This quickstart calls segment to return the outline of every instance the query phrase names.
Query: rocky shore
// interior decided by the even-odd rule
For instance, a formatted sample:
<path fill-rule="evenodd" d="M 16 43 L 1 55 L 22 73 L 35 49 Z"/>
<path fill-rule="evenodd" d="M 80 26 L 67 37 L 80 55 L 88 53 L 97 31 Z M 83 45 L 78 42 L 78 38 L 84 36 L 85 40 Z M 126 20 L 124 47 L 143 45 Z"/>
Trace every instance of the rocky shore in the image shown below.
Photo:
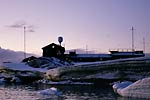
<path fill-rule="evenodd" d="M 49 80 L 58 81 L 66 80 L 81 81 L 89 81 L 98 82 L 102 82 L 102 80 L 108 82 L 126 80 L 135 81 L 146 77 L 150 77 L 150 59 L 145 57 L 140 57 L 142 58 L 134 58 L 115 60 L 109 61 L 99 62 L 88 64 L 75 65 L 73 66 L 60 67 L 48 70 L 46 73 L 46 75 Z"/>
<path fill-rule="evenodd" d="M 125 59 L 113 60 L 97 62 L 87 63 L 75 63 L 75 64 L 62 61 L 56 58 L 47 58 L 39 57 L 26 62 L 18 63 L 13 63 L 7 62 L 9 63 L 2 63 L 4 64 L 0 66 L 0 80 L 8 81 L 21 82 L 16 80 L 18 79 L 24 82 L 34 82 L 40 80 L 45 80 L 51 82 L 60 82 L 64 81 L 79 82 L 91 82 L 95 84 L 100 84 L 107 85 L 116 81 L 121 81 L 125 80 L 134 81 L 148 77 L 150 77 L 150 58 L 148 57 L 131 58 Z"/>

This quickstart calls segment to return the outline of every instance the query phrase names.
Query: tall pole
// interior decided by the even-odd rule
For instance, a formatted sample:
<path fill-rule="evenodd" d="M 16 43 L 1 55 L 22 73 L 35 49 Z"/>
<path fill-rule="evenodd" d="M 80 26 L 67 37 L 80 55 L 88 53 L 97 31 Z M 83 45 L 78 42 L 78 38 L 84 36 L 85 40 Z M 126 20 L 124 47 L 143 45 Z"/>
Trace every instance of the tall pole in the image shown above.
<path fill-rule="evenodd" d="M 133 25 L 131 31 L 132 29 L 132 51 L 134 51 L 134 32 L 135 28 L 134 30 Z"/>
<path fill-rule="evenodd" d="M 88 45 L 86 45 L 86 54 L 88 54 Z"/>
<path fill-rule="evenodd" d="M 143 51 L 145 54 L 145 38 L 143 36 Z"/>
<path fill-rule="evenodd" d="M 26 57 L 26 27 L 24 25 L 24 60 Z"/>

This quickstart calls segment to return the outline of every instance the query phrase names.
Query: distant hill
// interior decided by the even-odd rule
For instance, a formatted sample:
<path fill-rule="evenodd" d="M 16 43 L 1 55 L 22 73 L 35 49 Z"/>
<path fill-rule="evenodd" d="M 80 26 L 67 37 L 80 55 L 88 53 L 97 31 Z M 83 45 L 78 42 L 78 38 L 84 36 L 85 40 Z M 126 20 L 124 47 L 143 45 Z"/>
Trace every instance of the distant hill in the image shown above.
<path fill-rule="evenodd" d="M 0 48 L 0 64 L 3 62 L 21 62 L 24 58 L 24 52 L 19 51 L 15 51 L 7 49 Z M 32 56 L 37 56 L 35 54 L 31 54 L 27 53 L 27 57 Z"/>

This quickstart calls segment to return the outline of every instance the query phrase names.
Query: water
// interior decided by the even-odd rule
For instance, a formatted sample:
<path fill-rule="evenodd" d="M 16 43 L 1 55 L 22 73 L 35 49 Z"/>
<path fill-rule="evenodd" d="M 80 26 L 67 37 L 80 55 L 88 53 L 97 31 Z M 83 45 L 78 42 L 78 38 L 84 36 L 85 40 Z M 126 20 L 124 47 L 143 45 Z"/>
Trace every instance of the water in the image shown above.
<path fill-rule="evenodd" d="M 127 98 L 121 97 L 115 94 L 112 89 L 111 87 L 102 87 L 90 85 L 52 85 L 54 86 L 50 85 L 37 84 L 23 85 L 16 85 L 10 84 L 12 85 L 0 85 L 0 100 L 137 100 L 137 98 Z M 62 92 L 62 95 L 58 96 L 52 95 L 42 95 L 38 93 L 38 91 L 49 88 L 52 88 L 50 87 L 55 87 L 60 91 Z M 138 99 L 141 100 L 143 99 Z"/>

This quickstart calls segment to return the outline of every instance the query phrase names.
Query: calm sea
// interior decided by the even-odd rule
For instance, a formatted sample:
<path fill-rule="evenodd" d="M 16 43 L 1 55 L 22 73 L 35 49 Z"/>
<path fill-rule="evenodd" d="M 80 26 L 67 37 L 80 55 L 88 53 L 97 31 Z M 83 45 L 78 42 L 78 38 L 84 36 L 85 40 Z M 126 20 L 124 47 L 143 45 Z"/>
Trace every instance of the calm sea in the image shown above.
<path fill-rule="evenodd" d="M 0 85 L 0 100 L 138 100 L 138 99 L 132 98 L 127 98 L 121 97 L 115 94 L 112 89 L 111 87 L 102 86 L 84 85 L 52 85 L 36 84 L 22 85 L 7 84 L 3 85 Z M 55 87 L 60 91 L 62 92 L 62 95 L 58 96 L 46 95 L 42 95 L 38 93 L 38 91 L 49 88 L 52 88 L 50 87 Z M 139 100 L 143 100 L 141 99 L 139 99 Z"/>

